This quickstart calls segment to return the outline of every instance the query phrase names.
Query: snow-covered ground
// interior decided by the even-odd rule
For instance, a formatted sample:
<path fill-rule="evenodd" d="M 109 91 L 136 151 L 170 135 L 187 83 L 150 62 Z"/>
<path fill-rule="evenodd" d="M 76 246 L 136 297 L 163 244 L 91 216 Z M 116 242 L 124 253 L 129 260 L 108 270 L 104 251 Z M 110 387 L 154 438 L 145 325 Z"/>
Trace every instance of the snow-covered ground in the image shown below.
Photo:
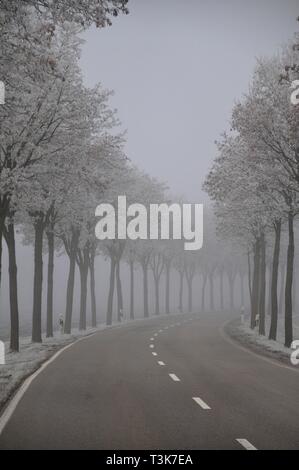
<path fill-rule="evenodd" d="M 8 399 L 16 390 L 27 376 L 31 375 L 34 371 L 40 367 L 42 363 L 48 359 L 60 349 L 78 339 L 96 332 L 105 328 L 104 324 L 96 328 L 90 328 L 85 331 L 74 330 L 71 335 L 62 335 L 58 332 L 55 333 L 53 338 L 43 338 L 43 343 L 39 344 L 36 343 L 32 344 L 29 337 L 20 338 L 20 353 L 14 353 L 9 350 L 9 342 L 5 343 L 6 352 L 5 365 L 0 365 L 0 411 L 6 403 Z"/>
<path fill-rule="evenodd" d="M 290 357 L 292 349 L 284 346 L 284 323 L 282 315 L 278 320 L 277 341 L 268 340 L 268 336 L 270 327 L 270 317 L 266 316 L 266 336 L 259 335 L 257 326 L 253 331 L 250 327 L 249 324 L 250 319 L 247 317 L 244 324 L 240 324 L 240 322 L 233 322 L 232 326 L 229 330 L 230 335 L 251 347 L 252 347 L 262 353 L 266 353 L 266 355 L 272 356 L 290 363 Z M 295 315 L 293 319 L 293 330 L 294 340 L 299 338 L 299 315 Z"/>

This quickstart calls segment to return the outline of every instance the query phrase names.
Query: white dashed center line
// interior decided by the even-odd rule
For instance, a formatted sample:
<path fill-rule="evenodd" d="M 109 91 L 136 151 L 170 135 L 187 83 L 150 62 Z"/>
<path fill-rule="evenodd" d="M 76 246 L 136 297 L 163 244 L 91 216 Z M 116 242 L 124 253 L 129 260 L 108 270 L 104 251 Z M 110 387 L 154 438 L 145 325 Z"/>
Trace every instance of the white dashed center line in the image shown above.
<path fill-rule="evenodd" d="M 174 381 L 178 381 L 177 382 L 181 380 L 173 373 L 171 373 L 169 374 L 170 378 Z"/>
<path fill-rule="evenodd" d="M 247 439 L 239 438 L 235 440 L 243 447 L 247 450 L 257 450 Z M 193 400 L 204 410 L 210 410 L 211 408 L 208 404 L 203 401 L 200 397 L 192 397 Z M 175 374 L 174 373 L 170 373 L 168 374 L 171 379 L 176 382 L 180 382 L 181 381 L 179 377 Z M 181 322 L 179 323 L 173 324 L 169 326 L 165 326 L 163 330 L 167 330 L 168 328 L 172 328 L 176 326 L 181 326 Z M 150 338 L 150 341 L 154 341 L 154 338 L 158 336 L 158 333 L 162 333 L 163 331 L 161 328 L 160 330 L 152 336 L 155 336 Z M 157 364 L 161 366 L 166 366 L 165 362 L 161 361 L 157 361 Z M 190 319 L 183 320 L 182 323 L 185 323 L 194 319 L 192 318 L 188 318 Z M 148 346 L 152 349 L 155 347 L 153 343 Z M 153 357 L 154 356 L 158 356 L 157 352 L 152 352 Z"/>
<path fill-rule="evenodd" d="M 207 410 L 211 409 L 201 398 L 197 397 L 193 397 L 193 399 L 202 409 Z"/>
<path fill-rule="evenodd" d="M 240 444 L 247 450 L 258 450 L 246 439 L 236 439 L 236 441 Z"/>

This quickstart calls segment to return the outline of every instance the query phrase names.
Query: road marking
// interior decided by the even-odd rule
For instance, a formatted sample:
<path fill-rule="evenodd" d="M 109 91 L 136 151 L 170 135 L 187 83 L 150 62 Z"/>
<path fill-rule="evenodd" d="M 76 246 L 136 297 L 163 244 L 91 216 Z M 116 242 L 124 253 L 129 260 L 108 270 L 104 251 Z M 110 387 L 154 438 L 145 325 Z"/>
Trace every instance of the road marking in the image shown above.
<path fill-rule="evenodd" d="M 257 450 L 256 447 L 255 447 L 246 439 L 236 439 L 236 441 L 240 444 L 247 450 Z"/>
<path fill-rule="evenodd" d="M 180 381 L 180 380 L 174 373 L 170 373 L 169 375 L 172 379 L 174 381 Z"/>
<path fill-rule="evenodd" d="M 165 363 L 162 361 L 158 361 L 158 364 L 161 366 L 165 366 Z"/>
<path fill-rule="evenodd" d="M 154 348 L 154 345 L 152 344 L 151 343 L 149 347 L 151 348 Z"/>
<path fill-rule="evenodd" d="M 153 357 L 154 356 L 157 356 L 157 353 L 156 352 L 152 352 Z"/>
<path fill-rule="evenodd" d="M 0 436 L 9 421 L 15 410 L 18 404 L 29 387 L 34 380 L 48 365 L 54 361 L 66 350 L 74 345 L 78 342 L 85 340 L 102 331 L 101 328 L 93 333 L 87 335 L 83 337 L 77 339 L 63 347 L 54 354 L 46 361 L 34 372 L 28 377 L 18 389 L 13 397 L 9 400 L 8 404 L 5 409 L 0 415 Z M 112 329 L 118 329 L 129 325 L 130 324 L 126 322 L 120 325 L 112 325 L 102 330 L 104 331 Z M 140 319 L 130 322 L 131 324 L 138 323 Z M 161 333 L 164 331 L 160 328 L 159 333 Z M 156 332 L 156 337 L 158 334 Z"/>
<path fill-rule="evenodd" d="M 193 399 L 202 409 L 207 410 L 211 409 L 201 398 L 197 397 L 193 397 Z"/>
<path fill-rule="evenodd" d="M 154 341 L 154 340 L 153 336 L 151 339 L 150 337 L 150 341 Z"/>

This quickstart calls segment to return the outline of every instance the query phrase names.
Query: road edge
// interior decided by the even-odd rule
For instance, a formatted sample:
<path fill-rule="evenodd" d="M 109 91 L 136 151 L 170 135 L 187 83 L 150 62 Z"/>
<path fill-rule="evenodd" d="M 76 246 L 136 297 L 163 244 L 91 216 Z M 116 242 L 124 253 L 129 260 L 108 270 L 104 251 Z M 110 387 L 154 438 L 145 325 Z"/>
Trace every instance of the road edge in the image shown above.
<path fill-rule="evenodd" d="M 161 318 L 162 319 L 182 315 L 181 311 L 176 313 L 165 314 L 143 318 L 137 318 L 133 320 L 128 320 L 118 324 L 107 325 L 103 328 L 79 338 L 76 338 L 60 348 L 49 357 L 40 363 L 36 369 L 27 376 L 23 378 L 12 393 L 8 398 L 2 409 L 0 409 L 0 436 L 8 423 L 18 404 L 33 381 L 49 364 L 53 362 L 65 351 L 79 342 L 87 339 L 99 333 L 110 329 L 119 328 L 135 324 L 143 321 L 147 321 L 153 319 Z"/>
<path fill-rule="evenodd" d="M 49 364 L 53 362 L 65 351 L 71 347 L 75 344 L 79 342 L 87 339 L 104 330 L 99 330 L 79 338 L 77 338 L 66 345 L 62 347 L 39 365 L 37 369 L 23 380 L 22 381 L 19 386 L 17 386 L 15 391 L 8 399 L 2 410 L 0 410 L 0 436 L 9 421 L 15 410 L 18 404 L 29 387 L 34 380 Z"/>
<path fill-rule="evenodd" d="M 268 349 L 261 344 L 253 341 L 249 341 L 245 340 L 246 335 L 241 335 L 236 333 L 236 323 L 240 323 L 240 320 L 235 318 L 229 320 L 224 323 L 220 329 L 221 336 L 227 341 L 234 346 L 267 362 L 278 367 L 291 370 L 297 373 L 299 372 L 299 368 L 291 365 L 289 356 L 285 353 L 281 352 L 280 355 Z"/>

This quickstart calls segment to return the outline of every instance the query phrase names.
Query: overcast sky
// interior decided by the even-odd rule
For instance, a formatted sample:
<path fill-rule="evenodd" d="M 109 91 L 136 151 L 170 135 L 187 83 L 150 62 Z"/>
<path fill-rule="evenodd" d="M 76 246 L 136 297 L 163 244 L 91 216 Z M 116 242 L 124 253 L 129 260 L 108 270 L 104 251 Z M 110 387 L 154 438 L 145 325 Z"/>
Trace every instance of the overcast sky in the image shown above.
<path fill-rule="evenodd" d="M 296 18 L 299 14 L 299 0 L 129 0 L 130 15 L 117 18 L 112 27 L 104 30 L 91 29 L 84 35 L 86 43 L 83 49 L 82 67 L 87 85 L 92 85 L 99 81 L 107 88 L 116 90 L 111 104 L 117 108 L 124 128 L 128 130 L 127 154 L 136 163 L 152 175 L 168 181 L 172 190 L 200 203 L 204 197 L 201 191 L 201 184 L 215 154 L 214 142 L 227 127 L 233 102 L 246 91 L 254 66 L 256 56 L 273 54 L 283 42 L 291 39 L 298 26 Z"/>
<path fill-rule="evenodd" d="M 82 57 L 82 68 L 87 85 L 93 85 L 99 81 L 107 88 L 116 90 L 111 104 L 118 109 L 123 125 L 128 131 L 127 154 L 133 161 L 152 175 L 168 181 L 172 190 L 197 203 L 204 201 L 201 185 L 215 155 L 214 141 L 226 129 L 234 101 L 246 91 L 254 67 L 255 57 L 274 53 L 282 42 L 291 39 L 298 26 L 296 18 L 299 14 L 299 0 L 129 0 L 130 15 L 116 18 L 112 27 L 100 30 L 91 29 L 84 34 L 86 41 Z M 21 322 L 31 318 L 32 308 L 32 282 L 33 265 L 32 246 L 25 247 L 17 243 L 19 286 L 19 301 L 21 308 Z M 55 259 L 55 303 L 54 308 L 56 315 L 64 311 L 68 262 L 64 256 Z M 98 260 L 99 306 L 102 319 L 105 313 L 108 276 L 102 260 Z M 1 288 L 0 311 L 5 313 L 0 319 L 0 326 L 9 322 L 8 278 L 5 274 Z M 4 243 L 3 265 L 7 274 L 7 251 Z M 75 309 L 78 313 L 79 286 L 76 287 Z M 47 266 L 45 261 L 44 266 L 45 280 Z"/>

